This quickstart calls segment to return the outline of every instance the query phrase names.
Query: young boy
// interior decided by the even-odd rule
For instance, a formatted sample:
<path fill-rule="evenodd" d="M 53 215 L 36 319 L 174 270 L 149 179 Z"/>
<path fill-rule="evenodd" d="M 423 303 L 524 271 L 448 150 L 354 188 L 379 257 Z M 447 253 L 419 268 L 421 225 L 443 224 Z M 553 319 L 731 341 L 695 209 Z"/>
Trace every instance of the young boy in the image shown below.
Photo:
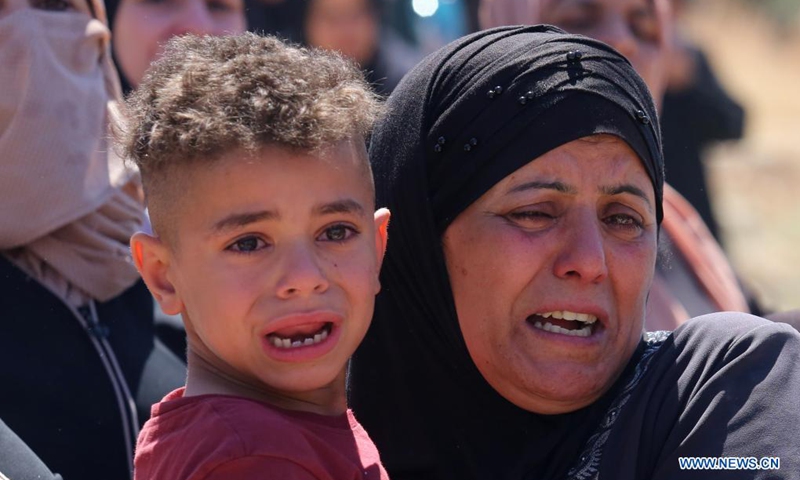
<path fill-rule="evenodd" d="M 345 366 L 368 329 L 379 284 L 378 274 L 386 243 L 387 209 L 374 212 L 374 187 L 363 141 L 380 107 L 358 70 L 338 56 L 286 46 L 275 39 L 248 34 L 237 37 L 185 37 L 173 40 L 128 103 L 128 120 L 116 129 L 123 151 L 140 166 L 155 236 L 138 233 L 131 240 L 136 266 L 165 313 L 182 315 L 188 339 L 188 374 L 186 384 L 152 407 L 152 416 L 139 435 L 135 460 L 135 479 L 387 479 L 375 446 L 347 408 L 345 396 Z"/>

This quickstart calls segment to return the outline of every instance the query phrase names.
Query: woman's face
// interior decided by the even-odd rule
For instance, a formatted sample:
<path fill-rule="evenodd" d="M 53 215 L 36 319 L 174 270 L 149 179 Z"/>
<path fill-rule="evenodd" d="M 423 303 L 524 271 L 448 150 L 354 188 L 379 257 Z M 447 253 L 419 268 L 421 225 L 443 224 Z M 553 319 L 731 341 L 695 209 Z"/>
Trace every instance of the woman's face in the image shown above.
<path fill-rule="evenodd" d="M 597 39 L 612 46 L 628 59 L 647 84 L 654 98 L 661 99 L 665 88 L 665 66 L 668 29 L 666 7 L 662 0 L 545 0 L 540 10 L 541 14 L 538 23 L 552 24 L 572 33 L 580 34 Z"/>
<path fill-rule="evenodd" d="M 171 37 L 184 34 L 213 35 L 235 34 L 244 32 L 246 27 L 243 0 L 121 0 L 114 20 L 113 45 L 115 56 L 126 79 L 135 87 L 139 84 L 150 64 L 158 58 L 164 45 Z"/>
<path fill-rule="evenodd" d="M 618 377 L 641 339 L 646 299 L 653 275 L 656 256 L 657 225 L 654 187 L 639 158 L 625 142 L 611 135 L 599 135 L 573 141 L 545 154 L 503 179 L 464 211 L 449 226 L 443 236 L 444 251 L 461 329 L 472 360 L 489 384 L 504 397 L 524 410 L 553 415 L 575 410 L 596 401 Z"/>
<path fill-rule="evenodd" d="M 305 33 L 309 44 L 316 47 L 339 52 L 363 65 L 369 62 L 374 55 L 378 44 L 378 19 L 370 0 L 315 0 L 310 3 L 305 25 Z"/>

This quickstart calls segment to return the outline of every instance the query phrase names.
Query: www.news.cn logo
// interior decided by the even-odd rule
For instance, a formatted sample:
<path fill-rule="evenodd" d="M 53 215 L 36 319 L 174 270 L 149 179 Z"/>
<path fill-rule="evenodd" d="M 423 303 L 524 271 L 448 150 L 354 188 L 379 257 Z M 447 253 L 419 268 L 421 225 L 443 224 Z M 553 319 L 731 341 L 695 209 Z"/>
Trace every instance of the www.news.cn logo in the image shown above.
<path fill-rule="evenodd" d="M 780 470 L 780 457 L 764 457 L 760 458 L 752 457 L 678 457 L 680 470 Z"/>

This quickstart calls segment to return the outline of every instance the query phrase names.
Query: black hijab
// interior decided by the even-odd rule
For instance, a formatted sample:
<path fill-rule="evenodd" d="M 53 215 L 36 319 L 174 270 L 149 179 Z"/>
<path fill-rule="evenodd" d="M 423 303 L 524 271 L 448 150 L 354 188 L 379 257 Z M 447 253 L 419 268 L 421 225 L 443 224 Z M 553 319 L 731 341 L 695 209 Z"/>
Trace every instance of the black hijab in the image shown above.
<path fill-rule="evenodd" d="M 381 276 L 382 291 L 378 296 L 374 321 L 365 341 L 354 356 L 350 373 L 350 405 L 371 435 L 392 478 L 493 479 L 517 478 L 554 479 L 563 477 L 598 424 L 617 387 L 589 407 L 567 414 L 546 416 L 525 411 L 508 402 L 489 386 L 471 360 L 459 328 L 441 245 L 441 234 L 458 214 L 504 177 L 546 152 L 575 139 L 597 133 L 617 134 L 637 152 L 653 182 L 659 223 L 662 216 L 663 163 L 656 111 L 646 86 L 623 56 L 604 44 L 548 26 L 496 28 L 467 36 L 430 55 L 408 74 L 388 101 L 388 114 L 375 130 L 370 149 L 379 205 L 390 208 L 389 245 Z"/>

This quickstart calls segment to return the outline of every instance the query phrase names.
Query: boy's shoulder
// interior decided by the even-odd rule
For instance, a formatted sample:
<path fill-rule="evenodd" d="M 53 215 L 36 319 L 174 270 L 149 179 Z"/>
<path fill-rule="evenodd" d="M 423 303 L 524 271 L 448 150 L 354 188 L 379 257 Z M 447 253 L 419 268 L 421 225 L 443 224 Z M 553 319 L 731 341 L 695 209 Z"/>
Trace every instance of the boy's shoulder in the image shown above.
<path fill-rule="evenodd" d="M 171 393 L 152 408 L 152 416 L 141 432 L 137 452 L 152 444 L 156 448 L 164 448 L 168 445 L 175 449 L 190 443 L 194 450 L 202 450 L 206 455 L 221 454 L 225 456 L 238 456 L 274 453 L 282 456 L 286 452 L 290 453 L 302 451 L 308 447 L 304 438 L 308 433 L 306 428 L 299 428 L 296 423 L 276 409 L 266 404 L 240 397 L 225 395 L 204 395 L 189 397 L 183 397 L 183 388 Z"/>
<path fill-rule="evenodd" d="M 359 433 L 351 427 L 347 416 L 328 417 L 282 410 L 254 400 L 226 395 L 207 395 L 183 398 L 181 389 L 170 394 L 160 403 L 153 407 L 153 415 L 141 432 L 137 446 L 135 464 L 137 478 L 158 478 L 191 479 L 213 478 L 212 474 L 224 470 L 228 474 L 234 473 L 229 468 L 260 468 L 281 469 L 294 472 L 291 478 L 340 478 L 346 471 L 348 475 L 363 470 L 353 437 Z M 348 453 L 347 445 L 352 445 L 355 450 Z"/>

